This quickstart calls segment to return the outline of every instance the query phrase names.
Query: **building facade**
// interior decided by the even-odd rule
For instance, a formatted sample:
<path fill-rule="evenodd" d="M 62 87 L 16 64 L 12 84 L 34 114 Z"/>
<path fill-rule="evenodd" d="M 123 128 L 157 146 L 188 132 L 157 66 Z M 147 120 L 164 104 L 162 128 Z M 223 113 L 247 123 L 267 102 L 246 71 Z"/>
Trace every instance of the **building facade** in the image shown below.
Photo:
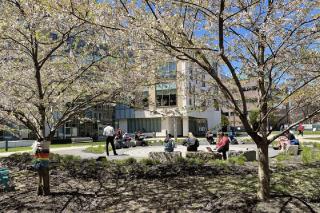
<path fill-rule="evenodd" d="M 115 107 L 110 104 L 100 104 L 86 110 L 79 118 L 73 119 L 65 123 L 56 133 L 55 137 L 61 139 L 79 137 L 90 137 L 96 140 L 102 138 L 103 134 L 103 130 L 107 123 L 113 123 L 114 119 L 114 113 Z"/>
<path fill-rule="evenodd" d="M 172 61 L 167 63 L 156 72 L 157 81 L 152 85 L 143 89 L 142 93 L 143 99 L 143 109 L 134 109 L 121 105 L 116 106 L 115 112 L 115 120 L 116 126 L 122 129 L 126 132 L 133 133 L 137 131 L 141 131 L 152 136 L 164 136 L 168 133 L 186 137 L 189 131 L 198 136 L 204 135 L 208 129 L 216 129 L 220 125 L 221 119 L 220 109 L 207 104 L 212 100 L 208 100 L 200 94 L 205 94 L 209 88 L 208 82 L 211 77 L 204 71 L 191 63 L 184 61 Z"/>
<path fill-rule="evenodd" d="M 258 104 L 258 99 L 259 95 L 257 83 L 255 80 L 242 80 L 241 82 L 243 91 L 247 101 L 247 106 L 249 114 L 252 112 L 257 110 Z M 242 123 L 239 117 L 236 113 L 231 107 L 229 109 L 225 104 L 222 108 L 222 115 L 228 116 L 227 117 L 229 122 L 229 126 L 242 129 L 243 127 Z M 239 93 L 236 87 L 231 84 L 230 82 L 229 87 L 233 89 L 231 90 L 235 93 Z M 239 101 L 241 100 L 236 100 Z"/>

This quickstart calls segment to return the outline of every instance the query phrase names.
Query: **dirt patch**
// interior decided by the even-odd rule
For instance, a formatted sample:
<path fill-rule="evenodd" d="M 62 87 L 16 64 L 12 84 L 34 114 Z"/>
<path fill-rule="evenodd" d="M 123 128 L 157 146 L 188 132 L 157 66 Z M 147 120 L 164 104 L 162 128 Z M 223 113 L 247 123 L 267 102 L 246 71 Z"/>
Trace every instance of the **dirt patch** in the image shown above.
<path fill-rule="evenodd" d="M 168 165 L 163 164 L 155 165 L 144 165 L 133 161 L 128 165 L 113 162 L 97 163 L 93 161 L 74 161 L 66 162 L 62 160 L 55 164 L 50 172 L 51 176 L 50 182 L 52 194 L 48 196 L 36 196 L 37 174 L 30 169 L 31 161 L 26 155 L 22 163 L 14 159 L 2 160 L 10 169 L 10 173 L 15 187 L 14 191 L 0 193 L 0 210 L 4 212 L 11 211 L 40 212 L 46 211 L 69 212 L 147 212 L 165 211 L 182 212 L 267 212 L 273 208 L 287 212 L 319 212 L 319 201 L 308 199 L 307 195 L 295 195 L 281 194 L 274 188 L 272 199 L 266 203 L 257 202 L 255 194 L 257 181 L 256 168 L 252 163 L 245 166 L 221 166 L 201 164 L 195 165 L 182 162 L 178 164 Z M 288 175 L 290 171 L 283 170 L 281 175 Z M 311 185 L 320 184 L 319 178 Z M 294 168 L 299 172 L 299 168 Z"/>

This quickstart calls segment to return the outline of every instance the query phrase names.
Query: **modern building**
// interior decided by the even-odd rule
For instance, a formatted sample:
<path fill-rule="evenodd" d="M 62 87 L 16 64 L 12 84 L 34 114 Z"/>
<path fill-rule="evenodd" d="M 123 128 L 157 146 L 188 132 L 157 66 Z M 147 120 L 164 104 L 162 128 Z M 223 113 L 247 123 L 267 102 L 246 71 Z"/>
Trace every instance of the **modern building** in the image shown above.
<path fill-rule="evenodd" d="M 216 129 L 220 126 L 221 116 L 220 109 L 213 107 L 214 100 L 208 100 L 203 95 L 211 88 L 208 82 L 211 78 L 206 72 L 190 62 L 182 61 L 170 61 L 156 71 L 155 77 L 156 81 L 151 86 L 143 88 L 141 92 L 143 107 L 140 109 L 135 109 L 122 105 L 116 106 L 115 122 L 116 126 L 122 129 L 126 132 L 133 133 L 140 130 L 146 134 L 150 134 L 153 136 L 164 136 L 168 133 L 175 134 L 179 136 L 187 136 L 188 132 L 193 132 L 196 136 L 204 135 L 208 129 Z"/>
<path fill-rule="evenodd" d="M 256 81 L 250 80 L 245 80 L 241 81 L 242 85 L 243 85 L 242 88 L 247 101 L 247 106 L 249 113 L 253 111 L 257 110 L 259 93 L 258 94 L 258 89 Z M 222 111 L 222 115 L 228 116 L 227 117 L 229 122 L 229 126 L 239 128 L 241 129 L 243 125 L 240 119 L 232 108 L 233 107 L 227 107 L 227 105 L 223 103 Z M 228 83 L 229 87 L 233 90 L 234 93 L 239 93 L 236 87 L 231 85 L 233 84 L 232 83 Z"/>
<path fill-rule="evenodd" d="M 259 98 L 259 93 L 256 79 L 251 79 L 249 80 L 242 80 L 241 82 L 245 97 L 247 102 L 248 116 L 252 113 L 258 112 Z M 277 109 L 269 116 L 268 123 L 269 128 L 274 129 L 278 129 L 282 126 L 289 123 L 287 114 L 288 110 L 288 104 L 284 103 L 277 107 Z M 232 107 L 227 108 L 227 104 L 222 107 L 222 115 L 227 116 L 229 123 L 229 127 L 234 127 L 238 129 L 243 129 L 242 123 L 240 119 L 232 108 Z M 229 85 L 232 89 L 234 93 L 239 93 L 237 88 L 230 83 Z M 272 97 L 276 100 L 280 97 Z M 240 99 L 236 100 L 240 102 Z"/>
<path fill-rule="evenodd" d="M 61 139 L 79 137 L 90 137 L 95 140 L 101 138 L 103 133 L 103 128 L 109 123 L 113 123 L 114 119 L 114 111 L 115 107 L 111 104 L 99 104 L 94 107 L 90 108 L 83 113 L 80 117 L 69 121 L 62 126 L 56 133 L 55 137 Z"/>

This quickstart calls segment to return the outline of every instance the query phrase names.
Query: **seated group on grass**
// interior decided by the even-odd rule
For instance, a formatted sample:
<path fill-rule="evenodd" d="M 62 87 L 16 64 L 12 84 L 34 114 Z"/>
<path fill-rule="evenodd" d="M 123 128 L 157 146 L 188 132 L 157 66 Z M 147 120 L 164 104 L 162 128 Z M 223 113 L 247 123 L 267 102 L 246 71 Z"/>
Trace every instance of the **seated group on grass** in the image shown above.
<path fill-rule="evenodd" d="M 277 149 L 282 150 L 287 150 L 290 145 L 299 145 L 299 140 L 295 138 L 294 134 L 289 131 L 285 131 L 287 132 L 284 132 L 284 135 L 279 137 L 279 141 L 277 146 L 273 148 Z"/>

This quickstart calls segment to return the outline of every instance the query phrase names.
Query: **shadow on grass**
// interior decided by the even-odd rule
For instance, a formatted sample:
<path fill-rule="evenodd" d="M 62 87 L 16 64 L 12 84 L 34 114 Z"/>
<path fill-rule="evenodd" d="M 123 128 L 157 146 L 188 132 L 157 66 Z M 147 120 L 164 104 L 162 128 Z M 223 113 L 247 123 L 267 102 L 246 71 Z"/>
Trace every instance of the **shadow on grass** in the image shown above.
<path fill-rule="evenodd" d="M 51 173 L 51 188 L 52 192 L 51 196 L 38 197 L 35 191 L 37 180 L 37 175 L 33 172 L 15 178 L 15 182 L 22 184 L 17 191 L 0 194 L 0 210 L 5 212 L 10 210 L 21 211 L 87 212 L 91 211 L 106 212 L 146 212 L 159 211 L 182 212 L 269 212 L 265 209 L 275 209 L 279 212 L 291 212 L 294 208 L 305 212 L 317 212 L 313 204 L 319 204 L 320 190 L 320 171 L 316 165 L 306 168 L 291 171 L 285 170 L 272 173 L 272 196 L 269 202 L 263 203 L 256 200 L 257 178 L 255 173 L 248 173 L 248 170 L 243 170 L 239 167 L 223 168 L 221 170 L 231 169 L 230 172 L 220 172 L 216 165 L 212 167 L 207 166 L 197 170 L 202 172 L 195 172 L 195 165 L 189 166 L 189 170 L 194 172 L 187 172 L 180 168 L 186 168 L 188 164 L 179 167 L 160 165 L 141 166 L 137 171 L 136 161 L 131 160 L 131 167 L 104 162 L 113 166 L 107 166 L 103 169 L 92 166 L 96 165 L 95 161 L 82 162 L 78 161 L 74 164 L 66 166 L 66 170 L 53 169 Z M 130 169 L 135 169 L 135 174 L 141 172 L 148 174 L 150 178 L 144 175 L 138 176 L 130 176 Z M 76 173 L 70 173 L 70 169 L 80 166 Z M 204 175 L 204 170 L 215 170 L 209 175 Z M 123 176 L 121 170 L 127 170 L 128 176 Z M 163 175 L 154 175 L 154 171 Z M 158 168 L 151 171 L 150 168 Z M 92 172 L 95 175 L 87 175 Z M 144 172 L 147 168 L 149 172 Z"/>

